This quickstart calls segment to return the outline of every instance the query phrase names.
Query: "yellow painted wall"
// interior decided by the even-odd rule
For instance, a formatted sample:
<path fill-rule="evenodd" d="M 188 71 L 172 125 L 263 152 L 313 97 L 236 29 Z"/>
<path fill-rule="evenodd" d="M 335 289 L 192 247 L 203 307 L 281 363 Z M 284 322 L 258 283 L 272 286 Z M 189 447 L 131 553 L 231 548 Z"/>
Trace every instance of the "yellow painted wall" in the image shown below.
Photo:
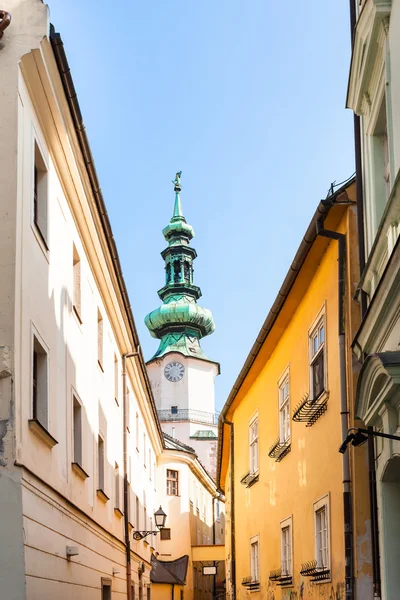
<path fill-rule="evenodd" d="M 228 417 L 233 421 L 235 430 L 235 473 L 236 567 L 237 599 L 243 599 L 251 594 L 253 599 L 262 598 L 268 600 L 332 597 L 336 600 L 344 599 L 344 560 L 342 456 L 338 451 L 341 440 L 339 381 L 337 269 L 337 242 L 333 241 L 327 244 L 317 238 L 286 304 L 286 323 L 280 327 L 279 318 L 269 338 L 275 338 L 274 347 L 267 349 L 268 339 L 254 364 Z M 268 457 L 268 450 L 279 435 L 278 398 L 278 382 L 286 367 L 290 368 L 290 415 L 309 389 L 309 360 L 308 337 L 309 329 L 319 312 L 325 306 L 326 320 L 327 384 L 329 395 L 327 410 L 312 427 L 291 420 L 291 452 L 279 462 Z M 324 583 L 311 583 L 309 578 L 300 576 L 301 563 L 315 559 L 314 520 L 313 503 L 326 494 L 330 495 L 330 534 L 331 580 Z M 293 520 L 293 587 L 283 588 L 269 580 L 269 572 L 281 567 L 280 522 L 290 516 Z M 249 421 L 258 410 L 259 434 L 259 481 L 247 488 L 239 482 L 249 470 Z M 259 534 L 261 592 L 250 592 L 240 584 L 243 578 L 250 576 L 250 538 Z M 230 538 L 230 510 L 229 467 L 222 472 L 227 500 L 227 552 Z M 229 441 L 229 428 L 225 426 L 223 455 L 225 463 Z M 342 217 L 338 230 L 346 232 L 348 220 L 346 212 Z M 354 226 L 350 235 L 355 236 Z M 354 223 L 354 209 L 349 209 L 352 213 Z"/>

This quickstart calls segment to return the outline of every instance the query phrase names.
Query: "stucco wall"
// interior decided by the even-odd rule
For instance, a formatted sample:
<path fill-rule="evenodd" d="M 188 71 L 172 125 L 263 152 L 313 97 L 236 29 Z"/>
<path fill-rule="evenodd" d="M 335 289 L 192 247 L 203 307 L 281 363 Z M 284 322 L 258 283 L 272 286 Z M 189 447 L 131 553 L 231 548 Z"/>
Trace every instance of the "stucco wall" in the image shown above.
<path fill-rule="evenodd" d="M 232 418 L 235 430 L 235 477 L 236 565 L 237 598 L 243 600 L 250 594 L 241 584 L 243 578 L 250 576 L 250 538 L 259 534 L 260 570 L 260 592 L 252 592 L 250 597 L 274 599 L 330 597 L 341 599 L 345 597 L 344 574 L 344 536 L 343 513 L 342 458 L 338 451 L 341 440 L 339 380 L 337 273 L 337 243 L 332 241 L 320 259 L 316 253 L 307 258 L 302 277 L 310 277 L 304 296 L 296 297 L 296 287 L 287 301 L 287 310 L 294 312 L 284 330 L 278 322 L 276 334 L 270 334 L 276 341 L 271 350 L 262 349 L 249 377 L 250 383 L 244 387 L 240 403 L 235 406 Z M 291 450 L 279 463 L 268 456 L 269 449 L 279 434 L 278 409 L 278 381 L 288 366 L 290 370 L 290 414 L 309 390 L 310 382 L 308 339 L 309 329 L 323 306 L 326 314 L 325 343 L 327 362 L 327 385 L 328 395 L 327 410 L 312 427 L 291 420 Z M 315 559 L 314 502 L 329 494 L 330 542 L 330 560 L 331 576 L 327 582 L 315 584 L 308 578 L 300 576 L 301 563 Z M 293 585 L 282 589 L 269 579 L 269 572 L 281 567 L 281 543 L 280 522 L 292 516 Z M 258 410 L 259 480 L 250 487 L 241 484 L 241 479 L 249 470 L 249 421 Z M 230 576 L 230 493 L 227 497 L 227 539 L 226 548 L 228 581 Z M 346 231 L 347 221 L 343 219 L 339 230 Z M 225 485 L 229 486 L 229 469 Z M 262 359 L 264 351 L 268 358 Z"/>

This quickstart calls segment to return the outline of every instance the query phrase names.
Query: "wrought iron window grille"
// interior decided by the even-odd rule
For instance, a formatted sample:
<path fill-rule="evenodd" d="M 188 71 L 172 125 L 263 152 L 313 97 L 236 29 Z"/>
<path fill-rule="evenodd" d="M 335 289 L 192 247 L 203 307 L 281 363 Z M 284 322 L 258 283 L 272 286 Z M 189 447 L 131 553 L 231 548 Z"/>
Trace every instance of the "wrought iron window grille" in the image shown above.
<path fill-rule="evenodd" d="M 331 575 L 330 569 L 326 567 L 322 566 L 318 566 L 316 560 L 314 560 L 303 563 L 301 567 L 300 574 L 306 577 L 311 577 L 312 582 L 324 581 L 325 580 L 330 579 Z"/>
<path fill-rule="evenodd" d="M 250 487 L 254 484 L 259 480 L 259 474 L 258 472 L 252 473 L 249 471 L 240 481 L 241 484 L 247 486 L 245 487 Z"/>
<path fill-rule="evenodd" d="M 276 569 L 278 570 L 274 570 L 270 571 L 269 578 L 269 580 L 274 581 L 278 581 L 281 576 L 281 569 Z"/>
<path fill-rule="evenodd" d="M 307 427 L 311 427 L 327 409 L 328 394 L 326 393 L 314 400 L 310 400 L 308 393 L 303 397 L 301 401 L 295 408 L 293 413 L 292 420 L 298 422 L 305 422 Z"/>
<path fill-rule="evenodd" d="M 241 584 L 245 587 L 246 587 L 250 590 L 254 590 L 259 589 L 260 585 L 260 582 L 257 580 L 252 579 L 252 577 L 250 576 L 248 577 L 244 577 Z"/>
<path fill-rule="evenodd" d="M 272 444 L 268 452 L 268 457 L 275 459 L 276 462 L 280 462 L 291 450 L 291 445 L 290 438 L 284 442 L 281 441 L 279 436 L 276 441 Z"/>
<path fill-rule="evenodd" d="M 276 570 L 272 570 L 269 575 L 269 580 L 277 582 L 278 585 L 281 586 L 291 585 L 293 581 L 293 579 L 292 575 L 282 572 L 282 569 L 278 569 Z"/>

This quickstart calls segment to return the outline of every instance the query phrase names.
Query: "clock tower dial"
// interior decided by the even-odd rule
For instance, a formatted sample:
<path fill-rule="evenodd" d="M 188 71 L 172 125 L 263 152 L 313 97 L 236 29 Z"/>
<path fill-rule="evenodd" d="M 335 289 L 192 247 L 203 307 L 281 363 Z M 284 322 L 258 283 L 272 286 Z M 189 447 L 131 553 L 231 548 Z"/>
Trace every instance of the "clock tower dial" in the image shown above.
<path fill-rule="evenodd" d="M 167 364 L 164 370 L 164 374 L 168 381 L 175 382 L 179 381 L 183 378 L 185 371 L 184 365 L 179 362 L 175 361 L 176 362 L 171 362 Z"/>

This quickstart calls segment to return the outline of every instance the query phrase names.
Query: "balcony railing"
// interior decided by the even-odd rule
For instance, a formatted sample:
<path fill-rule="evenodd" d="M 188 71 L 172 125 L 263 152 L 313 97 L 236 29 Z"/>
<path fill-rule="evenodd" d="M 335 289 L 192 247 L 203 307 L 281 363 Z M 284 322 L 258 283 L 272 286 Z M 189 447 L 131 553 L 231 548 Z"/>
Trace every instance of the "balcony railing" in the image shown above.
<path fill-rule="evenodd" d="M 217 425 L 218 421 L 219 413 L 213 413 L 191 409 L 166 409 L 162 410 L 158 410 L 158 416 L 161 422 L 182 421 L 192 421 L 204 424 Z"/>

